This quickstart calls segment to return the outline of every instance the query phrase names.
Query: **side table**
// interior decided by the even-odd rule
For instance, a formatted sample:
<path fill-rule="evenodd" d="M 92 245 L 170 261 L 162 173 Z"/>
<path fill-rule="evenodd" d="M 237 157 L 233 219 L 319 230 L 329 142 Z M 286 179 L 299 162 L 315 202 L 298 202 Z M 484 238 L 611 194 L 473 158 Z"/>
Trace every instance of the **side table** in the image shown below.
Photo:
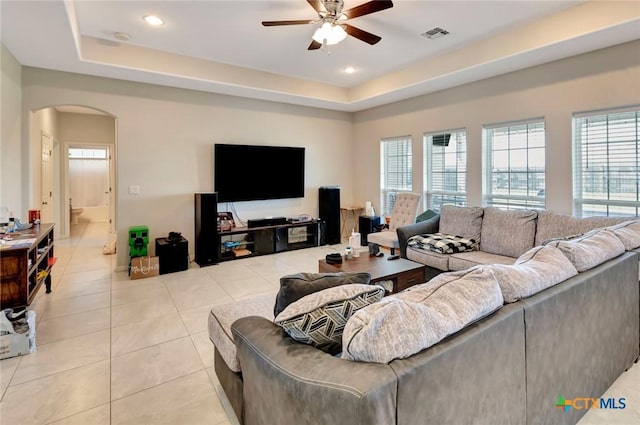
<path fill-rule="evenodd" d="M 341 237 L 348 240 L 351 235 L 350 231 L 354 228 L 354 231 L 358 231 L 358 222 L 357 218 L 360 212 L 365 209 L 362 207 L 340 207 L 341 215 Z"/>

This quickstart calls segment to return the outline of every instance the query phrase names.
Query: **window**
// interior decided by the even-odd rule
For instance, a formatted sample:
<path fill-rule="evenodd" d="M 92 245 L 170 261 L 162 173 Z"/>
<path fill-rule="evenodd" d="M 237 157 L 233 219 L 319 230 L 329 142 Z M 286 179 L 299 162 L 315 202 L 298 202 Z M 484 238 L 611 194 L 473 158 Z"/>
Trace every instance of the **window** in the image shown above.
<path fill-rule="evenodd" d="M 573 121 L 574 159 L 574 183 L 575 215 L 581 217 L 597 215 L 619 216 L 624 215 L 639 216 L 640 204 L 638 181 L 640 177 L 639 140 L 640 128 L 639 124 L 640 106 L 632 108 L 594 113 L 576 114 Z"/>
<path fill-rule="evenodd" d="M 510 209 L 522 209 L 526 208 L 545 209 L 545 128 L 542 119 L 537 120 L 491 126 L 485 126 L 484 132 L 486 159 L 484 188 L 485 186 L 484 203 L 488 206 L 495 206 Z"/>
<path fill-rule="evenodd" d="M 400 192 L 412 190 L 412 144 L 410 136 L 395 138 L 381 140 L 381 165 L 382 209 L 381 214 L 389 215 L 395 202 L 396 194 Z"/>
<path fill-rule="evenodd" d="M 424 134 L 424 180 L 426 208 L 439 211 L 442 205 L 449 204 L 460 206 L 466 206 L 466 164 L 467 160 L 466 149 L 466 132 L 462 130 L 452 132 L 429 134 Z"/>

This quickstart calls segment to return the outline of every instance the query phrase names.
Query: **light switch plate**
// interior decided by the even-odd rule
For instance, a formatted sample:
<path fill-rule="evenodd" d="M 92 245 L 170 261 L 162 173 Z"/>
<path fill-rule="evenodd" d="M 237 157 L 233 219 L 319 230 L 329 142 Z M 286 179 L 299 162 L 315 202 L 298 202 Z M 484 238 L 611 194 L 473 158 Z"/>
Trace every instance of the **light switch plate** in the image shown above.
<path fill-rule="evenodd" d="M 131 195 L 139 195 L 140 191 L 140 186 L 138 185 L 129 185 L 128 190 L 128 194 Z"/>

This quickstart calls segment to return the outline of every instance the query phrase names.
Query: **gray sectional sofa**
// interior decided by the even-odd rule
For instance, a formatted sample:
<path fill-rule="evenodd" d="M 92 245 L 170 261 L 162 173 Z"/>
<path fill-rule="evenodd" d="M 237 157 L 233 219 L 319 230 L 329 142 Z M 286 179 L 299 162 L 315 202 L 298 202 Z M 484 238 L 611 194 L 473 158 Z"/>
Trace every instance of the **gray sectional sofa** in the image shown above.
<path fill-rule="evenodd" d="M 210 314 L 210 325 L 224 315 L 234 343 L 233 361 L 237 360 L 238 371 L 230 365 L 229 354 L 223 356 L 216 345 L 215 371 L 241 423 L 248 425 L 261 424 L 396 424 L 400 425 L 431 424 L 575 424 L 586 411 L 574 409 L 565 412 L 554 405 L 559 397 L 600 397 L 615 380 L 638 359 L 640 343 L 640 287 L 638 283 L 638 253 L 626 252 L 534 295 L 505 305 L 493 314 L 472 323 L 434 345 L 412 355 L 383 364 L 345 360 L 293 340 L 276 325 L 266 306 L 276 301 L 265 298 L 248 311 L 218 309 Z M 549 231 L 550 238 L 564 236 Z M 403 332 L 403 322 L 397 324 L 398 332 Z M 517 243 L 512 236 L 511 250 Z M 581 232 L 570 227 L 571 234 Z"/>
<path fill-rule="evenodd" d="M 578 218 L 550 211 L 520 210 L 504 210 L 492 207 L 460 207 L 445 205 L 439 214 L 425 221 L 397 228 L 401 257 L 427 265 L 426 274 L 430 278 L 444 271 L 454 271 L 467 269 L 475 265 L 488 264 L 513 264 L 518 257 L 533 247 L 555 238 L 564 238 L 585 233 L 594 229 L 617 224 L 629 220 L 629 217 L 600 217 Z M 479 248 L 472 251 L 449 254 L 443 254 L 410 246 L 409 241 L 411 237 L 422 234 L 432 234 L 438 232 L 465 237 L 475 240 Z"/>

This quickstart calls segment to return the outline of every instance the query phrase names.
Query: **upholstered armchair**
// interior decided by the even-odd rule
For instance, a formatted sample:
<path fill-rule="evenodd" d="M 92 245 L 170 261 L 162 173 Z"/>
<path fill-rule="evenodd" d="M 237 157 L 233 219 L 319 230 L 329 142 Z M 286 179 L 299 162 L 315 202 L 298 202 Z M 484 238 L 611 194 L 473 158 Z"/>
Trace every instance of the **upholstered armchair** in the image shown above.
<path fill-rule="evenodd" d="M 399 247 L 398 237 L 396 232 L 396 228 L 414 223 L 418 212 L 418 208 L 422 197 L 420 194 L 408 192 L 401 192 L 396 195 L 396 200 L 391 213 L 389 228 L 377 233 L 370 233 L 367 237 L 368 242 L 377 244 L 390 249 L 392 255 L 395 253 L 395 249 Z"/>

